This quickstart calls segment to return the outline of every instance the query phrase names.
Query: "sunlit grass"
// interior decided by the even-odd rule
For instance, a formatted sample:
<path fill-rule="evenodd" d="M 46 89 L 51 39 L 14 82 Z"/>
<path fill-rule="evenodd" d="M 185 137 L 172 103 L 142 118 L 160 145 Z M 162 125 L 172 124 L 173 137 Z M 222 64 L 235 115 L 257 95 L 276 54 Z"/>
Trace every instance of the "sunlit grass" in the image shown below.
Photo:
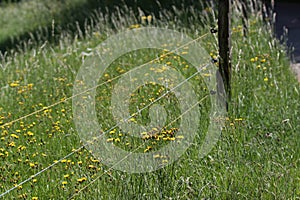
<path fill-rule="evenodd" d="M 79 199 L 199 199 L 203 198 L 218 199 L 296 199 L 300 196 L 299 143 L 300 120 L 299 85 L 289 68 L 289 64 L 284 50 L 272 36 L 268 26 L 262 24 L 260 15 L 251 16 L 248 37 L 243 37 L 241 21 L 238 17 L 233 21 L 232 36 L 233 96 L 225 126 L 219 141 L 210 153 L 203 158 L 199 154 L 202 132 L 208 126 L 206 117 L 209 101 L 202 103 L 203 118 L 198 139 L 178 161 L 152 173 L 138 174 L 130 174 L 111 169 L 103 164 L 85 148 L 79 149 L 83 144 L 80 140 L 73 123 L 71 100 L 63 101 L 71 96 L 75 78 L 79 68 L 88 55 L 97 45 L 114 32 L 109 27 L 104 18 L 100 14 L 92 19 L 100 23 L 86 28 L 90 31 L 85 38 L 80 39 L 65 35 L 57 46 L 47 44 L 7 55 L 1 60 L 0 83 L 1 90 L 0 119 L 1 128 L 0 143 L 0 192 L 2 193 L 50 165 L 60 160 L 57 164 L 6 195 L 6 199 L 66 199 L 74 195 Z M 139 19 L 128 9 L 121 14 L 116 13 L 110 21 L 119 31 L 149 25 L 172 28 L 185 32 L 194 38 L 209 32 L 215 15 L 212 6 L 197 11 L 192 9 L 188 10 L 191 15 L 181 21 L 166 11 L 162 11 L 165 17 L 160 20 L 152 18 L 150 22 L 146 16 Z M 141 64 L 159 57 L 164 52 L 146 49 L 128 54 L 115 61 L 99 81 L 107 83 L 97 88 L 96 105 L 99 120 L 105 132 L 116 124 L 110 112 L 110 99 L 112 90 L 117 81 L 112 79 Z M 113 143 L 127 150 L 133 150 L 140 146 L 139 152 L 148 153 L 170 142 L 177 142 L 184 138 L 176 136 L 178 125 L 176 123 L 159 131 L 151 130 L 143 134 L 143 139 L 138 140 L 116 128 L 106 133 L 107 143 Z M 159 85 L 147 84 L 131 95 L 130 114 L 134 113 L 164 93 L 168 89 Z M 170 54 L 158 62 L 173 67 L 186 77 L 194 73 L 196 69 L 178 55 Z M 171 94 L 158 102 L 166 107 L 169 123 L 180 114 L 175 96 Z M 201 39 L 201 43 L 212 57 L 217 57 L 216 40 L 214 34 Z M 196 76 L 191 82 L 200 96 L 208 94 L 200 76 Z M 149 108 L 130 120 L 140 124 L 149 124 Z M 39 112 L 11 124 L 7 123 L 38 110 Z M 59 160 L 71 152 L 75 153 L 65 159 Z M 162 162 L 168 162 L 168 157 L 160 157 Z M 96 181 L 84 190 L 80 190 L 94 180 Z M 178 16 L 184 16 L 184 11 L 178 11 Z M 52 107 L 48 106 L 60 101 L 63 102 Z M 235 13 L 239 17 L 239 12 L 235 9 Z"/>

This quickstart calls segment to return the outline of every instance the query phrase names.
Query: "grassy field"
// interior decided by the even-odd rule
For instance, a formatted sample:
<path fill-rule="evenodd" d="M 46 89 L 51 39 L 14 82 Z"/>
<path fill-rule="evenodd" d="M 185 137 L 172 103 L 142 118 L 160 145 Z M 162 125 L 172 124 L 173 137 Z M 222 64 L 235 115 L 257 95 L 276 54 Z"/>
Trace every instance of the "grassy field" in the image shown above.
<path fill-rule="evenodd" d="M 189 81 L 197 93 L 202 116 L 197 138 L 188 150 L 175 162 L 154 172 L 132 174 L 112 169 L 102 163 L 85 148 L 74 126 L 72 106 L 72 95 L 75 78 L 82 64 L 97 45 L 116 32 L 150 26 L 169 28 L 183 32 L 195 39 L 203 35 L 199 41 L 212 58 L 218 55 L 216 35 L 210 34 L 210 28 L 216 24 L 215 5 L 202 5 L 200 10 L 191 7 L 173 12 L 161 9 L 161 18 L 139 17 L 133 11 L 126 7 L 107 18 L 100 13 L 93 14 L 92 18 L 77 35 L 62 33 L 58 44 L 38 41 L 41 45 L 12 50 L 9 54 L 1 54 L 0 86 L 1 90 L 0 109 L 0 161 L 0 195 L 14 187 L 3 199 L 189 199 L 300 199 L 300 193 L 300 121 L 299 84 L 290 70 L 286 51 L 272 35 L 271 27 L 262 22 L 262 16 L 256 11 L 249 9 L 252 13 L 249 19 L 249 34 L 244 38 L 242 27 L 241 15 L 237 3 L 233 6 L 232 39 L 232 64 L 233 68 L 232 85 L 232 100 L 229 105 L 229 111 L 219 140 L 209 154 L 202 158 L 199 152 L 203 135 L 208 125 L 207 115 L 211 108 L 209 99 L 200 100 L 209 94 L 202 77 L 210 74 L 197 75 Z M 111 129 L 116 123 L 111 113 L 111 93 L 121 76 L 136 66 L 160 58 L 155 63 L 164 64 L 178 71 L 187 78 L 196 72 L 196 69 L 178 55 L 173 54 L 163 55 L 166 51 L 146 49 L 128 53 L 113 62 L 98 83 L 96 98 L 97 117 L 108 143 L 112 143 L 126 150 L 148 153 L 167 144 L 185 140 L 177 134 L 180 121 L 175 120 L 182 115 L 176 97 L 171 93 L 157 102 L 165 107 L 168 123 L 175 122 L 154 134 L 144 134 L 144 139 L 133 138 L 118 128 Z M 168 88 L 153 84 L 147 84 L 131 95 L 129 112 L 132 115 L 166 92 Z M 21 20 L 17 17 L 13 19 L 20 22 L 10 26 L 7 33 L 1 31 L 2 39 L 13 33 L 20 34 L 24 31 L 32 31 L 28 28 L 32 21 L 26 18 Z M 138 115 L 135 115 L 130 119 L 138 124 L 148 125 L 150 109 L 146 109 Z M 16 10 L 7 18 L 12 19 L 15 12 L 21 9 L 19 5 L 9 4 L 4 9 Z M 167 163 L 169 158 L 161 156 L 158 162 Z M 34 28 L 44 24 L 42 19 Z M 53 20 L 46 18 L 47 24 Z M 82 32 L 86 34 L 84 38 L 80 36 Z M 187 54 L 189 49 L 183 49 Z M 24 184 L 19 184 L 26 179 Z"/>

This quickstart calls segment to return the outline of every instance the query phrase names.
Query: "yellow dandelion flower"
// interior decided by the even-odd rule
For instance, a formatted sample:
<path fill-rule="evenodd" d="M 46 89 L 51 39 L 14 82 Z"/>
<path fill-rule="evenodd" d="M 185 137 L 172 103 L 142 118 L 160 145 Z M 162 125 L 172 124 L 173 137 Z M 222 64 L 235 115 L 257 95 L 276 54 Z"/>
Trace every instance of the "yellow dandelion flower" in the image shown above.
<path fill-rule="evenodd" d="M 27 133 L 28 136 L 33 136 L 35 134 L 33 132 L 29 131 Z"/>
<path fill-rule="evenodd" d="M 91 158 L 91 161 L 95 163 L 101 162 L 97 159 L 95 159 Z"/>
<path fill-rule="evenodd" d="M 63 185 L 67 185 L 67 181 L 63 181 L 62 184 Z"/>
<path fill-rule="evenodd" d="M 38 197 L 32 197 L 32 200 L 38 200 Z"/>
<path fill-rule="evenodd" d="M 13 147 L 15 147 L 15 145 L 16 147 L 15 142 L 10 142 L 8 145 L 8 146 Z"/>
<path fill-rule="evenodd" d="M 18 139 L 19 137 L 19 136 L 15 134 L 11 134 L 11 137 Z"/>
<path fill-rule="evenodd" d="M 235 121 L 242 121 L 244 119 L 242 118 L 236 118 Z"/>
<path fill-rule="evenodd" d="M 88 179 L 84 177 L 82 178 L 77 179 L 78 182 L 81 183 L 87 180 Z"/>
<path fill-rule="evenodd" d="M 19 86 L 19 81 L 17 81 L 10 83 L 10 85 L 11 87 L 15 87 Z"/>
<path fill-rule="evenodd" d="M 69 174 L 65 174 L 67 175 L 64 175 L 64 178 L 69 178 Z"/>
<path fill-rule="evenodd" d="M 264 79 L 265 83 L 266 82 L 269 80 L 266 76 Z"/>
<path fill-rule="evenodd" d="M 160 158 L 160 156 L 161 155 L 157 154 L 152 157 L 156 158 Z"/>
<path fill-rule="evenodd" d="M 96 167 L 93 165 L 88 165 L 88 168 L 92 169 Z"/>

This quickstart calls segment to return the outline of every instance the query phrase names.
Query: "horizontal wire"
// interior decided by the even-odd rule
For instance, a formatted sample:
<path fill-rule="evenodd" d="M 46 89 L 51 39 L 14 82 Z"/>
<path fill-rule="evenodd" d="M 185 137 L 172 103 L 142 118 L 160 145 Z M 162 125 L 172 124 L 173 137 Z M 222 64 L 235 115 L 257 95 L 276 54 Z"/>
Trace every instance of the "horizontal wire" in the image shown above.
<path fill-rule="evenodd" d="M 80 95 L 97 88 L 98 87 L 105 84 L 126 74 L 132 71 L 147 65 L 148 64 L 155 61 L 160 58 L 156 58 L 137 67 L 123 74 L 117 76 L 107 81 L 97 85 L 82 92 L 75 95 L 69 97 L 61 101 L 55 103 L 29 114 L 2 125 L 0 127 L 3 127 L 11 124 L 38 113 L 46 109 L 48 109 L 55 106 L 59 104 L 67 101 L 75 97 Z M 35 174 L 18 184 L 1 194 L 0 193 L 0 198 L 4 196 L 12 191 L 16 189 L 20 186 L 26 183 L 42 173 L 50 169 L 54 166 L 56 165 L 63 160 L 71 156 L 75 153 L 79 151 L 84 148 L 84 146 L 91 142 L 94 142 L 94 140 L 93 141 L 89 141 L 65 156 Z M 201 69 L 202 69 L 209 65 L 209 63 L 202 67 L 202 68 L 180 83 L 173 88 L 162 95 L 146 106 L 140 110 L 138 112 L 134 113 L 126 119 L 125 120 L 129 119 L 143 110 L 152 105 L 164 96 L 165 96 L 176 88 L 177 88 L 185 82 L 187 82 L 187 79 L 189 80 L 197 74 L 201 72 Z M 204 37 L 210 33 L 208 32 L 208 33 L 204 34 L 193 40 L 171 51 L 161 55 L 161 56 L 165 56 L 175 52 L 177 50 L 189 45 L 190 44 Z M 101 135 L 94 139 L 98 139 L 103 135 L 107 133 L 112 130 L 118 126 L 120 122 L 105 132 Z"/>
<path fill-rule="evenodd" d="M 69 157 L 75 153 L 81 150 L 84 146 L 82 146 L 77 149 L 73 151 L 67 155 L 60 159 L 56 161 L 52 164 L 45 168 L 35 174 L 31 176 L 25 180 L 18 184 L 1 194 L 0 193 L 0 198 L 4 196 L 12 191 L 17 188 L 31 180 L 42 173 L 50 169 L 54 166 L 59 163 L 63 160 Z"/>
<path fill-rule="evenodd" d="M 143 67 L 159 59 L 160 58 L 156 58 L 143 64 L 131 70 L 119 75 L 99 84 L 92 87 L 77 94 L 73 95 L 55 103 L 51 104 L 50 105 L 37 110 L 33 112 L 18 118 L 9 122 L 7 122 L 1 125 L 0 127 L 3 128 L 3 127 L 12 125 L 12 124 L 21 120 L 29 117 L 36 114 L 60 104 L 68 101 L 69 100 L 86 93 L 97 88 L 114 80 L 128 73 Z M 184 44 L 173 50 L 163 54 L 160 56 L 166 56 L 173 53 L 177 50 L 181 49 L 198 40 L 204 37 L 210 33 L 208 32 L 191 41 Z"/>
<path fill-rule="evenodd" d="M 97 177 L 89 183 L 74 194 L 69 198 L 69 200 L 76 196 L 81 192 L 91 185 L 104 175 L 108 171 L 112 169 L 117 165 L 123 161 L 129 156 L 132 154 L 141 147 L 144 145 L 142 144 L 132 151 L 127 154 L 124 158 L 120 160 L 103 173 Z M 176 118 L 171 122 L 165 126 L 163 127 L 165 128 L 176 122 L 176 121 L 188 112 L 200 103 L 206 99 L 209 95 L 207 95 L 205 96 L 192 106 Z"/>

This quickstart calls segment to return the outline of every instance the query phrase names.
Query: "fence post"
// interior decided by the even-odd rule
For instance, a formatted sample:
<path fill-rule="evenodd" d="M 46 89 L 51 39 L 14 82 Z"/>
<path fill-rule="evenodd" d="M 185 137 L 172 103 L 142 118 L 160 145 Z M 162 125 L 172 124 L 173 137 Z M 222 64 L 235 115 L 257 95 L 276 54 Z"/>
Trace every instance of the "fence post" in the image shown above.
<path fill-rule="evenodd" d="M 231 97 L 231 87 L 230 83 L 231 79 L 231 55 L 230 28 L 230 24 L 231 4 L 230 0 L 219 0 L 218 15 L 218 30 L 219 52 L 219 57 L 220 55 L 219 64 L 219 69 L 224 85 L 226 93 L 227 100 L 226 105 L 227 103 L 227 110 L 228 108 L 228 101 L 230 101 Z"/>

